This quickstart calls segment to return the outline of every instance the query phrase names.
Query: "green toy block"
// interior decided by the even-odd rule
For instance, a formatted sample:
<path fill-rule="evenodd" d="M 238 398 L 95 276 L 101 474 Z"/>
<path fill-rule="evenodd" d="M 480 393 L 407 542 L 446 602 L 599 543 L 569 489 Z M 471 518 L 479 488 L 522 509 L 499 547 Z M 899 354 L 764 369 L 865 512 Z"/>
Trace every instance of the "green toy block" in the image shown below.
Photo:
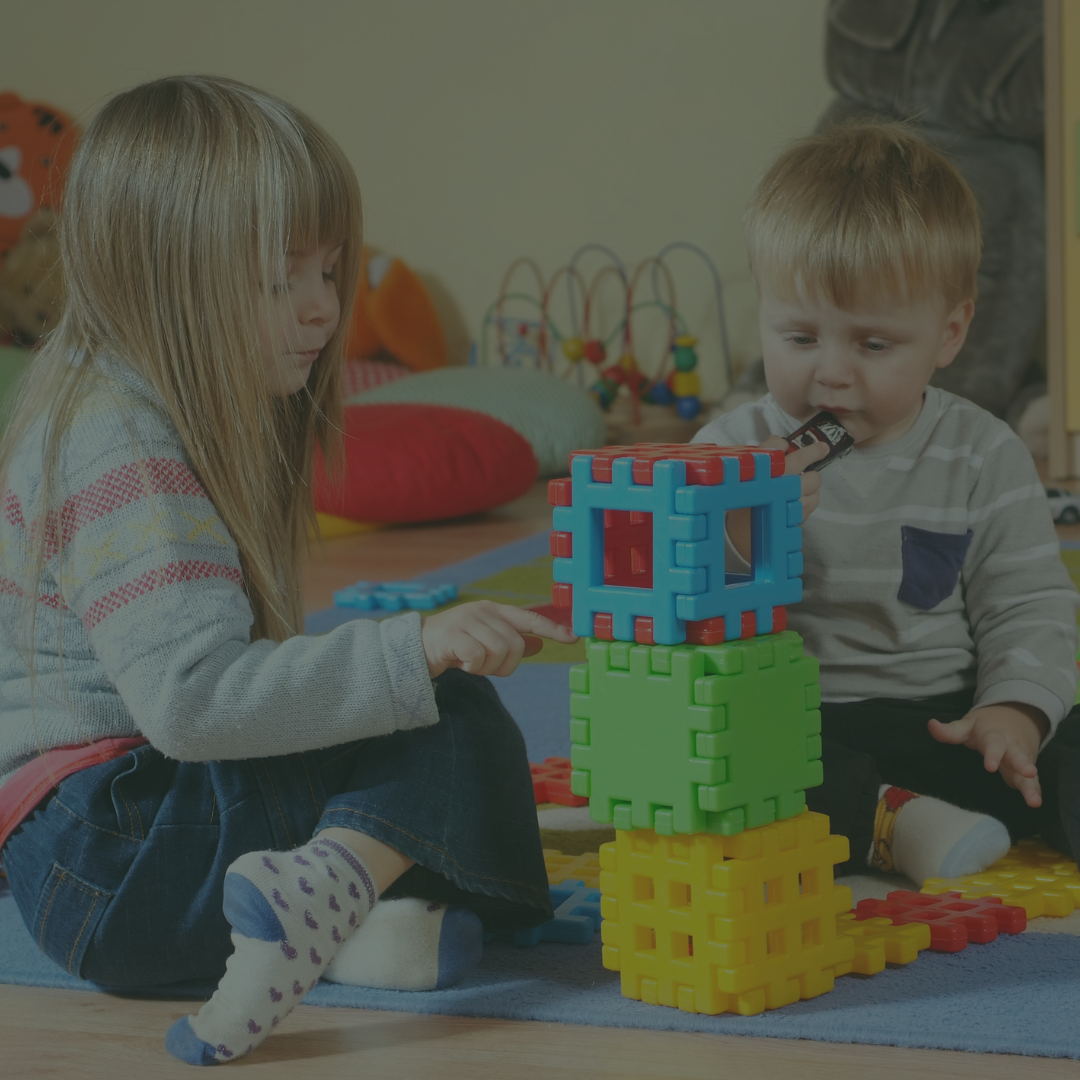
<path fill-rule="evenodd" d="M 713 646 L 688 645 L 652 646 L 587 639 L 587 662 L 570 670 L 571 756 L 571 791 L 589 799 L 592 819 L 623 829 L 649 828 L 663 835 L 708 832 L 727 836 L 799 814 L 805 809 L 805 789 L 822 783 L 818 661 L 804 655 L 800 636 L 791 630 Z"/>

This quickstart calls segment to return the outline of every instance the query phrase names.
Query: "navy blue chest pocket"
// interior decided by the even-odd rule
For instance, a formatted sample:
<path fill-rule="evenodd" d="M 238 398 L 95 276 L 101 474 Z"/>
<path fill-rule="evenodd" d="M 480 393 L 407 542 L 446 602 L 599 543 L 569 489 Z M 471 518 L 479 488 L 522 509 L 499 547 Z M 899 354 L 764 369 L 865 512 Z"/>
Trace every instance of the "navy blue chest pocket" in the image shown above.
<path fill-rule="evenodd" d="M 951 595 L 957 584 L 962 566 L 974 534 L 970 528 L 965 534 L 944 533 L 907 526 L 901 526 L 903 575 L 897 599 L 921 610 L 929 611 Z"/>

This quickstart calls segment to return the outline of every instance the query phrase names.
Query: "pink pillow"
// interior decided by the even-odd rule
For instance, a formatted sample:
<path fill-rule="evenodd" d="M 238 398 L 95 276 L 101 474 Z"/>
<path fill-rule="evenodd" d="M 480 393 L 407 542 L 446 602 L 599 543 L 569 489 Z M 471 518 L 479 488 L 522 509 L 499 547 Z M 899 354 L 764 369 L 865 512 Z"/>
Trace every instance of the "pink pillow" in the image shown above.
<path fill-rule="evenodd" d="M 336 485 L 329 480 L 320 454 L 316 454 L 314 491 L 315 506 L 318 511 L 361 522 L 419 522 L 463 516 L 497 507 L 523 494 L 537 480 L 538 464 L 530 444 L 509 425 L 480 412 L 440 405 L 392 403 L 347 406 L 344 414 L 345 453 L 343 474 Z"/>

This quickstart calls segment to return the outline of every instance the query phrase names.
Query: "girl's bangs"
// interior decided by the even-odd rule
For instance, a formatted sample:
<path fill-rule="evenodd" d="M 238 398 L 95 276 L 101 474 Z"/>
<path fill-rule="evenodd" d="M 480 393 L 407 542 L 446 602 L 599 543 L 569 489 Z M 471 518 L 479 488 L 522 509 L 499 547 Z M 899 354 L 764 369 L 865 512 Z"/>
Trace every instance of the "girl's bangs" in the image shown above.
<path fill-rule="evenodd" d="M 324 147 L 313 146 L 305 168 L 295 170 L 297 174 L 287 189 L 292 196 L 287 210 L 289 227 L 288 246 L 289 250 L 311 250 L 325 244 L 347 243 L 358 234 L 359 203 L 354 173 L 344 160 L 338 160 L 338 155 L 318 152 Z"/>

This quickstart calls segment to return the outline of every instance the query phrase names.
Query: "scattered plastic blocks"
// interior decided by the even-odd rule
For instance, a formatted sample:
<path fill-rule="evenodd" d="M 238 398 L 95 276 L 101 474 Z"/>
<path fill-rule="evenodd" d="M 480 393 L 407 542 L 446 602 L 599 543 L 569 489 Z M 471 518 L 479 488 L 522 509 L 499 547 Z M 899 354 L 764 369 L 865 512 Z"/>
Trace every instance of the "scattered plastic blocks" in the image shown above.
<path fill-rule="evenodd" d="M 452 584 L 430 586 L 420 582 L 397 582 L 377 583 L 361 581 L 334 592 L 334 606 L 361 610 L 377 610 L 396 611 L 406 609 L 433 609 L 449 602 L 457 597 L 457 587 Z"/>
<path fill-rule="evenodd" d="M 543 763 L 530 763 L 535 800 L 538 804 L 543 803 L 554 803 L 574 807 L 588 805 L 589 799 L 573 794 L 570 787 L 571 762 L 567 757 L 547 757 Z"/>
<path fill-rule="evenodd" d="M 1024 839 L 1011 849 L 1009 853 L 982 873 L 952 879 L 932 878 L 924 882 L 921 892 L 930 896 L 954 891 L 966 900 L 997 896 L 1003 904 L 1023 907 L 1028 919 L 1044 916 L 1065 917 L 1080 906 L 1080 872 L 1075 862 L 1036 839 Z"/>
<path fill-rule="evenodd" d="M 853 912 L 857 919 L 880 917 L 888 918 L 895 926 L 919 921 L 929 926 L 931 931 L 931 950 L 946 952 L 962 951 L 969 942 L 984 943 L 995 940 L 999 933 L 1021 933 L 1027 926 L 1027 917 L 1023 908 L 1003 905 L 996 896 L 967 901 L 955 892 L 934 896 L 904 890 L 888 893 L 887 900 L 872 898 L 861 900 Z"/>
<path fill-rule="evenodd" d="M 714 646 L 647 646 L 591 640 L 587 646 L 587 663 L 570 669 L 572 792 L 590 799 L 590 817 L 623 830 L 647 828 L 665 835 L 705 832 L 729 835 L 801 813 L 805 808 L 805 789 L 822 783 L 818 661 L 803 654 L 801 637 L 787 632 Z"/>
<path fill-rule="evenodd" d="M 544 849 L 545 867 L 550 885 L 555 885 L 571 879 L 579 880 L 585 885 L 592 888 L 599 888 L 600 865 L 598 852 L 587 853 L 579 855 L 565 855 L 558 850 Z"/>
<path fill-rule="evenodd" d="M 865 975 L 877 974 L 884 970 L 887 963 L 903 965 L 916 960 L 919 952 L 931 946 L 931 933 L 929 925 L 922 923 L 895 925 L 887 918 L 869 918 L 861 920 L 852 912 L 837 914 L 836 934 L 849 936 L 855 941 L 855 950 L 852 962 L 852 972 Z"/>
<path fill-rule="evenodd" d="M 542 941 L 549 941 L 573 944 L 588 944 L 601 924 L 601 893 L 594 887 L 588 887 L 582 880 L 565 880 L 560 884 L 552 885 L 550 889 L 555 913 L 554 918 L 539 926 L 513 933 L 513 942 L 520 946 L 533 946 Z"/>
<path fill-rule="evenodd" d="M 621 973 L 622 994 L 629 998 L 708 1015 L 728 1011 L 751 1016 L 832 990 L 835 978 L 851 971 L 856 942 L 848 935 L 836 935 L 836 916 L 850 907 L 851 890 L 833 883 L 833 866 L 848 859 L 848 840 L 828 834 L 828 818 L 807 811 L 795 818 L 724 838 L 708 834 L 668 837 L 646 830 L 618 833 L 615 842 L 601 846 L 603 966 Z"/>
<path fill-rule="evenodd" d="M 647 445 L 572 454 L 571 477 L 549 483 L 549 500 L 553 505 L 553 605 L 571 608 L 575 634 L 646 644 L 714 643 L 783 629 L 783 606 L 802 599 L 801 511 L 799 477 L 785 476 L 783 451 L 705 445 Z M 752 508 L 752 560 L 749 574 L 725 574 L 724 513 L 738 508 Z"/>

